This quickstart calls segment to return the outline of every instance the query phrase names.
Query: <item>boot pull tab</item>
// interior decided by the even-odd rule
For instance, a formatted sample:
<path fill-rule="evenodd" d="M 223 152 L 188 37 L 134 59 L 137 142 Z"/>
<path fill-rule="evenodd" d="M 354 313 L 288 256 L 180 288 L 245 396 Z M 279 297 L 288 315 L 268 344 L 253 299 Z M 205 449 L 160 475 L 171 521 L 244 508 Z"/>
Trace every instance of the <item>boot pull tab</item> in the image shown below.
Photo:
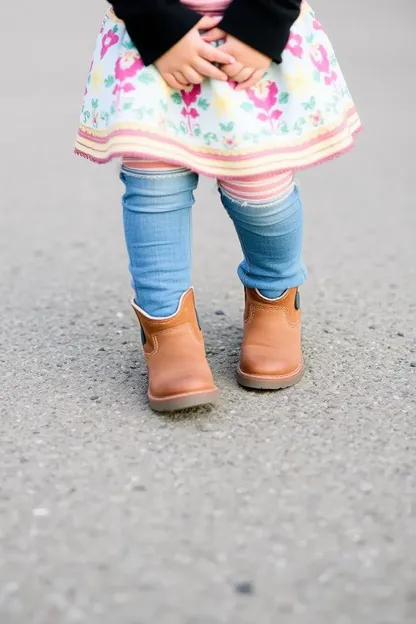
<path fill-rule="evenodd" d="M 300 298 L 300 294 L 298 289 L 296 292 L 294 304 L 295 310 L 300 310 L 301 305 Z"/>

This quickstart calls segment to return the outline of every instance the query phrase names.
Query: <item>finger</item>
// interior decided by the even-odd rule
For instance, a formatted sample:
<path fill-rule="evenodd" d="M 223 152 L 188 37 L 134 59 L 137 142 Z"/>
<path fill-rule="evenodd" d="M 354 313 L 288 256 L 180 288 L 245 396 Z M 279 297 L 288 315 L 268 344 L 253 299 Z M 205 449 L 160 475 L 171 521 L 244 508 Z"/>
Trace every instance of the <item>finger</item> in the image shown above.
<path fill-rule="evenodd" d="M 182 71 L 182 72 L 188 83 L 189 84 L 194 84 L 194 85 L 203 83 L 204 77 L 204 76 L 199 73 L 193 68 L 189 66 L 190 67 L 185 67 Z"/>
<path fill-rule="evenodd" d="M 242 63 L 238 62 L 234 63 L 236 64 L 221 65 L 221 70 L 226 73 L 228 77 L 232 79 L 240 73 L 244 67 Z"/>
<path fill-rule="evenodd" d="M 173 89 L 178 90 L 182 90 L 184 86 L 177 82 L 178 81 L 174 78 L 173 74 L 167 73 L 169 74 L 163 74 L 162 76 L 166 83 Z"/>
<path fill-rule="evenodd" d="M 203 16 L 197 25 L 198 30 L 210 30 L 214 28 L 222 21 L 222 17 L 220 16 L 213 17 L 207 16 Z"/>
<path fill-rule="evenodd" d="M 211 63 L 207 61 L 202 58 L 197 58 L 193 64 L 193 68 L 200 74 L 205 77 L 206 77 L 222 81 L 228 81 L 228 75 L 216 67 Z"/>
<path fill-rule="evenodd" d="M 179 71 L 176 71 L 172 73 L 176 81 L 180 84 L 181 84 L 182 88 L 185 87 L 189 86 L 189 82 L 186 78 L 183 73 Z"/>
<path fill-rule="evenodd" d="M 203 40 L 209 43 L 223 40 L 227 37 L 225 32 L 219 28 L 214 28 L 202 34 L 202 36 Z"/>
<path fill-rule="evenodd" d="M 241 83 L 237 86 L 236 91 L 242 91 L 251 88 L 257 84 L 263 78 L 264 74 L 265 73 L 263 69 L 259 70 L 256 70 L 249 79 Z"/>
<path fill-rule="evenodd" d="M 212 46 L 207 42 L 203 41 L 200 48 L 198 52 L 202 58 L 213 63 L 217 63 L 221 65 L 232 64 L 236 61 L 234 57 L 221 51 L 221 47 L 216 48 Z"/>
<path fill-rule="evenodd" d="M 250 68 L 244 67 L 233 79 L 234 81 L 238 83 L 242 83 L 250 79 L 254 71 L 252 68 Z"/>

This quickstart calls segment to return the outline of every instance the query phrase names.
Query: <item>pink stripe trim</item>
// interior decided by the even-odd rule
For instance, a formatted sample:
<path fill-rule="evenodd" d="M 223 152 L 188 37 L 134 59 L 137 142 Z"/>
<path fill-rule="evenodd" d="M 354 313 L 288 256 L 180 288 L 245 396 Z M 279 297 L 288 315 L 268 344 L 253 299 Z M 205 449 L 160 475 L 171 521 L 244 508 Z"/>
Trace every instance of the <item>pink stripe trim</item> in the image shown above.
<path fill-rule="evenodd" d="M 98 144 L 106 144 L 114 137 L 126 135 L 127 136 L 142 136 L 159 141 L 163 144 L 167 144 L 176 146 L 190 154 L 194 153 L 198 156 L 208 160 L 209 159 L 225 161 L 229 161 L 231 157 L 221 153 L 216 154 L 214 150 L 209 154 L 203 154 L 168 137 L 160 137 L 160 135 L 144 130 L 137 130 L 131 129 L 125 130 L 117 130 L 109 133 L 103 137 L 98 137 L 91 133 L 85 132 L 80 128 L 77 135 Z M 263 157 L 274 153 L 279 154 L 287 154 L 299 152 L 305 149 L 327 140 L 349 129 L 347 119 L 356 114 L 356 110 L 352 109 L 346 113 L 347 118 L 337 127 L 330 131 L 302 144 L 301 148 L 294 146 L 277 149 L 275 147 L 254 153 L 256 157 Z M 232 161 L 242 161 L 252 159 L 254 154 L 238 155 L 234 151 Z"/>
<path fill-rule="evenodd" d="M 361 132 L 362 128 L 361 124 L 350 132 L 350 139 L 349 144 L 342 148 L 338 148 L 334 145 L 330 154 L 318 158 L 319 150 L 315 153 L 315 157 L 312 161 L 303 164 L 273 168 L 273 166 L 265 165 L 262 174 L 269 175 L 291 171 L 300 171 L 323 163 L 332 160 L 349 151 L 354 145 L 354 139 Z M 92 155 L 80 148 L 83 147 L 82 141 L 78 140 L 77 144 L 81 147 L 75 147 L 74 152 L 75 154 L 98 164 L 106 164 L 114 159 L 129 158 L 137 158 L 142 159 L 156 158 L 160 159 L 160 154 L 145 152 L 138 150 L 131 151 L 121 150 L 112 151 L 109 155 L 102 157 Z M 229 158 L 219 156 L 217 160 L 223 160 L 229 163 L 229 167 L 224 167 L 225 170 L 222 179 L 234 179 L 242 176 L 241 171 L 230 171 L 234 168 L 231 163 L 237 161 L 251 160 L 253 171 L 259 154 L 242 157 L 237 157 L 231 162 Z M 189 168 L 189 161 L 182 158 L 168 158 L 173 165 Z M 191 167 L 196 172 L 214 178 L 218 178 L 219 174 L 200 167 Z M 270 149 L 267 153 L 275 153 L 276 159 L 283 150 Z M 217 159 L 212 156 L 204 156 L 204 160 L 209 161 L 213 159 L 214 163 Z M 187 147 L 181 145 L 180 148 L 191 155 L 192 153 Z M 335 131 L 325 136 L 333 136 L 339 132 Z M 260 158 L 264 156 L 265 152 L 261 152 Z M 344 121 L 344 128 L 347 129 L 347 125 Z M 255 172 L 247 175 L 254 175 L 259 172 Z M 296 148 L 300 153 L 303 149 Z M 84 149 L 89 150 L 86 144 Z M 81 132 L 78 137 L 82 137 Z"/>

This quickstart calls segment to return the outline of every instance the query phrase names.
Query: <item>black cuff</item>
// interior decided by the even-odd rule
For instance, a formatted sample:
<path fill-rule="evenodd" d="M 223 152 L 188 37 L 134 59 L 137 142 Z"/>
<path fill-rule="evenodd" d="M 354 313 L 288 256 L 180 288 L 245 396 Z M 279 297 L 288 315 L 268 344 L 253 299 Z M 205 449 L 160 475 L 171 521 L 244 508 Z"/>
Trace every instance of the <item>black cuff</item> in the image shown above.
<path fill-rule="evenodd" d="M 279 64 L 282 59 L 282 54 L 287 44 L 292 26 L 299 16 L 301 0 L 284 0 L 275 6 L 271 3 L 266 4 L 257 0 L 234 0 L 226 11 L 220 26 L 223 30 L 271 58 Z"/>
<path fill-rule="evenodd" d="M 139 52 L 145 65 L 147 66 L 152 64 L 186 35 L 198 22 L 201 18 L 200 15 L 180 4 L 165 9 L 154 11 L 149 10 L 142 16 L 138 17 L 129 15 L 124 18 L 126 28 L 129 35 Z M 117 15 L 122 19 L 123 15 Z"/>

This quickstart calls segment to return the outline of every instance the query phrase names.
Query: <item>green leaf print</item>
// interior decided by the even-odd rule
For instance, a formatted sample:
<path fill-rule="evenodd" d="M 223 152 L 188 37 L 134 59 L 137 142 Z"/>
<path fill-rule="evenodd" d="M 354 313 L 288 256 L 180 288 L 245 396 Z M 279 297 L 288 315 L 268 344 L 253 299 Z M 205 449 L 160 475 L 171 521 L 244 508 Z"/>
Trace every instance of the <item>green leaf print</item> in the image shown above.
<path fill-rule="evenodd" d="M 209 132 L 205 134 L 204 133 L 203 137 L 205 144 L 209 146 L 214 142 L 218 142 L 218 138 L 216 134 L 212 132 Z"/>
<path fill-rule="evenodd" d="M 220 127 L 223 132 L 231 132 L 234 130 L 235 124 L 232 122 L 227 123 L 229 124 L 222 123 L 221 122 Z"/>
<path fill-rule="evenodd" d="M 188 129 L 186 123 L 182 121 L 179 126 L 182 133 L 186 135 L 188 134 Z"/>
<path fill-rule="evenodd" d="M 176 91 L 174 91 L 171 95 L 171 97 L 175 104 L 180 105 L 182 105 L 182 98 L 180 92 Z"/>
<path fill-rule="evenodd" d="M 113 86 L 115 82 L 115 79 L 113 75 L 109 75 L 105 80 L 104 83 L 106 88 L 109 88 Z"/>
<path fill-rule="evenodd" d="M 105 112 L 106 113 L 101 113 L 101 119 L 104 123 L 106 128 L 109 124 L 109 117 L 110 117 L 109 113 Z"/>
<path fill-rule="evenodd" d="M 241 108 L 246 112 L 252 112 L 254 108 L 254 106 L 252 103 L 248 102 L 244 102 L 241 104 Z"/>
<path fill-rule="evenodd" d="M 210 105 L 207 99 L 203 98 L 199 98 L 197 105 L 198 107 L 204 109 L 202 110 L 206 110 L 208 109 Z"/>
<path fill-rule="evenodd" d="M 89 118 L 90 120 L 91 115 L 89 111 L 84 111 L 83 114 L 84 120 L 84 124 L 86 124 L 88 120 Z"/>
<path fill-rule="evenodd" d="M 171 121 L 168 120 L 167 123 L 168 127 L 174 131 L 177 136 L 180 132 L 180 129 Z"/>
<path fill-rule="evenodd" d="M 160 107 L 161 107 L 163 111 L 167 112 L 168 108 L 167 104 L 164 100 L 160 100 Z"/>
<path fill-rule="evenodd" d="M 113 33 L 115 34 L 117 33 L 119 29 L 117 23 L 113 28 Z"/>
<path fill-rule="evenodd" d="M 243 140 L 246 141 L 256 144 L 259 142 L 259 136 L 258 134 L 250 133 L 245 133 L 243 136 Z"/>
<path fill-rule="evenodd" d="M 279 103 L 281 104 L 285 104 L 288 102 L 289 98 L 289 93 L 287 92 L 282 92 L 279 96 Z"/>
<path fill-rule="evenodd" d="M 138 80 L 143 83 L 146 84 L 150 84 L 154 82 L 155 80 L 153 74 L 147 71 L 143 71 L 138 74 Z"/>
<path fill-rule="evenodd" d="M 141 107 L 133 110 L 134 113 L 136 117 L 140 122 L 146 115 L 151 116 L 153 115 L 153 109 L 151 108 L 145 107 Z"/>
<path fill-rule="evenodd" d="M 135 49 L 135 45 L 134 44 L 131 40 L 132 39 L 126 39 L 123 43 L 123 47 L 128 50 L 132 50 Z"/>
<path fill-rule="evenodd" d="M 314 40 L 314 34 L 312 33 L 306 37 L 306 41 L 308 44 L 312 44 Z"/>
<path fill-rule="evenodd" d="M 321 73 L 317 70 L 316 69 L 313 73 L 313 77 L 316 82 L 320 82 L 321 80 Z"/>
<path fill-rule="evenodd" d="M 92 99 L 91 104 L 93 109 L 97 109 L 99 104 L 98 99 Z"/>
<path fill-rule="evenodd" d="M 312 96 L 308 102 L 304 102 L 303 105 L 304 110 L 313 110 L 316 106 L 316 98 Z"/>
<path fill-rule="evenodd" d="M 116 112 L 116 108 L 115 104 L 112 104 L 110 110 L 110 115 L 114 115 Z"/>
<path fill-rule="evenodd" d="M 287 134 L 289 132 L 289 128 L 286 122 L 284 122 L 280 125 L 279 129 L 281 134 Z"/>
<path fill-rule="evenodd" d="M 193 130 L 193 132 L 194 136 L 195 136 L 199 137 L 201 134 L 201 130 L 200 126 L 196 126 Z"/>
<path fill-rule="evenodd" d="M 330 63 L 332 67 L 334 67 L 338 65 L 337 60 L 335 54 L 332 54 L 330 58 Z"/>
<path fill-rule="evenodd" d="M 302 128 L 298 121 L 294 124 L 293 129 L 299 136 L 302 134 Z"/>
<path fill-rule="evenodd" d="M 124 103 L 122 109 L 125 110 L 130 110 L 132 108 L 133 102 L 134 101 L 128 101 Z"/>

